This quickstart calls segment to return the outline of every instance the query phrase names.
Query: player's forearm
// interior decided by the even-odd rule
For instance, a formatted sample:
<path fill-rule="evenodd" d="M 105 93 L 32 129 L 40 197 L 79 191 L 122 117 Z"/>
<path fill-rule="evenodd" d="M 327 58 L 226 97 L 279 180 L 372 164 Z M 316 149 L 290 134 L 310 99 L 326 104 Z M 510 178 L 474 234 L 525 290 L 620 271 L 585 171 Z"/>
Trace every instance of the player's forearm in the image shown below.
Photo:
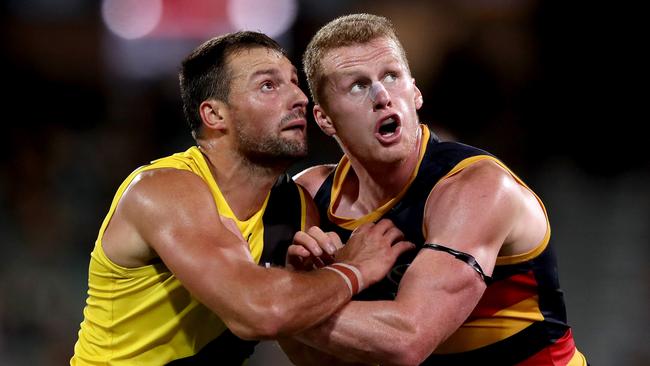
<path fill-rule="evenodd" d="M 290 336 L 321 323 L 351 299 L 351 294 L 346 284 L 336 273 L 326 270 L 319 270 L 311 272 L 290 272 L 279 269 L 259 269 L 265 271 L 261 276 L 249 277 L 251 286 L 243 286 L 236 292 L 239 299 L 237 307 L 228 320 L 224 319 L 233 332 L 242 338 L 253 339 L 269 339 L 284 336 Z"/>
<path fill-rule="evenodd" d="M 338 355 L 349 361 L 354 361 L 387 365 L 406 365 L 419 364 L 423 358 L 429 354 L 425 351 L 420 353 L 419 341 L 420 331 L 417 321 L 395 301 L 352 301 L 325 322 L 298 335 L 297 339 L 310 346 L 332 354 Z"/>

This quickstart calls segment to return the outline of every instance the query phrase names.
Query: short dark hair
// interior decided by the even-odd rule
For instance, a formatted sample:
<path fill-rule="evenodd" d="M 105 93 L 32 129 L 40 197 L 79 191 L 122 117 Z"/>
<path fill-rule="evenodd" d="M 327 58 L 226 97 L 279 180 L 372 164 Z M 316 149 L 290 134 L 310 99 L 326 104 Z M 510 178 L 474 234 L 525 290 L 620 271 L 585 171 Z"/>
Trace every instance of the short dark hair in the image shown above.
<path fill-rule="evenodd" d="M 286 51 L 274 40 L 262 33 L 249 31 L 242 31 L 223 35 L 210 39 L 199 46 L 183 60 L 179 74 L 180 88 L 184 114 L 195 140 L 199 135 L 202 124 L 198 108 L 203 101 L 211 99 L 222 101 L 227 103 L 230 91 L 231 73 L 227 63 L 228 56 L 238 51 L 260 47 L 271 49 L 287 57 Z"/>

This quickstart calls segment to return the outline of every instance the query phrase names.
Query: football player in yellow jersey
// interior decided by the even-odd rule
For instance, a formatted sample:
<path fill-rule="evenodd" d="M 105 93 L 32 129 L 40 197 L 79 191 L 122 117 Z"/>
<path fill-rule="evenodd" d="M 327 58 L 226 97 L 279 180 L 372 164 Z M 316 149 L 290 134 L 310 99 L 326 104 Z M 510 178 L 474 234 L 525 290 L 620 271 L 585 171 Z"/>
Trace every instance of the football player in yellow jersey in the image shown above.
<path fill-rule="evenodd" d="M 335 19 L 319 30 L 308 45 L 303 62 L 315 106 L 313 112 L 316 121 L 323 131 L 337 140 L 345 154 L 337 166 L 317 166 L 295 178 L 313 195 L 321 215 L 321 229 L 338 232 L 343 239 L 359 226 L 388 217 L 420 251 L 404 252 L 386 278 L 362 292 L 327 321 L 295 338 L 300 342 L 346 360 L 387 365 L 585 365 L 585 358 L 576 349 L 566 317 L 545 209 L 537 196 L 501 162 L 485 151 L 455 142 L 441 142 L 418 119 L 417 110 L 423 105 L 423 98 L 410 73 L 405 53 L 388 18 L 367 14 L 356 14 Z M 285 345 L 294 363 L 308 365 L 333 364 L 331 357 L 286 341 Z M 304 248 L 291 247 L 290 251 L 296 250 L 296 256 L 304 255 Z"/>
<path fill-rule="evenodd" d="M 366 287 L 382 278 L 400 253 L 413 246 L 401 240 L 401 234 L 388 220 L 363 227 L 348 243 L 345 251 L 337 254 L 336 263 L 314 272 L 292 272 L 268 265 L 284 261 L 286 250 L 295 231 L 302 229 L 322 240 L 330 237 L 317 228 L 306 229 L 317 223 L 313 203 L 291 180 L 283 179 L 284 169 L 306 153 L 306 97 L 299 87 L 296 70 L 279 45 L 267 36 L 254 32 L 238 32 L 209 40 L 192 52 L 183 62 L 180 79 L 184 110 L 197 145 L 184 152 L 157 160 L 133 172 L 120 187 L 100 230 L 90 261 L 88 300 L 71 364 L 157 365 L 182 363 L 241 364 L 252 352 L 254 344 L 243 340 L 271 339 L 291 335 L 321 322 Z M 333 254 L 332 246 L 324 249 Z"/>

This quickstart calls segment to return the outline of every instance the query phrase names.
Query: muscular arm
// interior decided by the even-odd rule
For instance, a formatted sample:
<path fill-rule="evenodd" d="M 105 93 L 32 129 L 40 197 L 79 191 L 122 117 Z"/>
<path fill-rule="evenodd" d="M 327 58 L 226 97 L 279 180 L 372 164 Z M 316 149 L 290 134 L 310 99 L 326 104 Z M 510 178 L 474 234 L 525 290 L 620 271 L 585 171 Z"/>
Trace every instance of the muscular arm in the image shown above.
<path fill-rule="evenodd" d="M 216 313 L 237 336 L 246 339 L 262 339 L 291 334 L 319 323 L 351 298 L 347 287 L 337 274 L 323 269 L 312 273 L 293 273 L 280 269 L 260 267 L 254 263 L 245 241 L 228 230 L 221 220 L 209 189 L 199 177 L 189 172 L 166 169 L 141 173 L 124 194 L 111 221 L 113 239 L 122 238 L 122 248 L 112 248 L 109 239 L 107 252 L 117 256 L 128 252 L 130 244 L 133 253 L 143 242 L 154 251 L 187 289 L 200 301 Z"/>
<path fill-rule="evenodd" d="M 455 331 L 469 315 L 480 299 L 486 287 L 482 280 L 470 266 L 446 253 L 422 249 L 402 279 L 395 301 L 350 302 L 324 323 L 299 335 L 302 342 L 332 354 L 355 360 L 385 364 L 414 365 L 421 363 L 435 348 Z M 498 254 L 503 244 L 530 239 L 516 230 L 524 226 L 540 227 L 540 217 L 523 212 L 527 207 L 521 188 L 508 173 L 492 162 L 480 162 L 456 175 L 443 180 L 433 189 L 427 202 L 424 224 L 427 242 L 441 244 L 473 255 L 487 274 L 491 274 Z M 544 230 L 534 230 L 536 235 Z"/>

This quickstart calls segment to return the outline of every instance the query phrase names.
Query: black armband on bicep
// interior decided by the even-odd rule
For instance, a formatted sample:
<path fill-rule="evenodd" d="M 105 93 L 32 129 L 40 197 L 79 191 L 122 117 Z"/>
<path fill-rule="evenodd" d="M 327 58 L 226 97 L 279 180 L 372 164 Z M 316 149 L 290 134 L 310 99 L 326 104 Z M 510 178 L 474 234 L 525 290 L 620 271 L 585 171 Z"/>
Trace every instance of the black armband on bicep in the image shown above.
<path fill-rule="evenodd" d="M 472 267 L 481 277 L 488 286 L 492 281 L 492 277 L 486 275 L 479 264 L 473 256 L 467 253 L 461 252 L 441 245 L 429 243 L 424 243 L 423 248 L 439 251 L 445 252 L 466 263 Z"/>

